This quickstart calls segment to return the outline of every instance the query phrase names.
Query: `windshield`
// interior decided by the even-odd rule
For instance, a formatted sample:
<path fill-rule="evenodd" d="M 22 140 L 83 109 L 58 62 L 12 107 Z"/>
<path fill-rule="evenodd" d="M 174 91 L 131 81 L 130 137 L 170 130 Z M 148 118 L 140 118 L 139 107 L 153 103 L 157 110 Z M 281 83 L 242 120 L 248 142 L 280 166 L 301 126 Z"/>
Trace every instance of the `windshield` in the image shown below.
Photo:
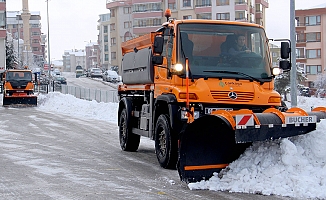
<path fill-rule="evenodd" d="M 102 71 L 98 68 L 93 68 L 92 71 L 97 73 Z"/>
<path fill-rule="evenodd" d="M 63 77 L 56 77 L 56 80 L 62 81 L 60 80 L 67 80 Z"/>
<path fill-rule="evenodd" d="M 32 81 L 32 76 L 31 72 L 27 71 L 26 72 L 20 71 L 18 72 L 8 72 L 6 76 L 6 80 L 9 81 L 13 80 L 17 80 Z"/>
<path fill-rule="evenodd" d="M 191 74 L 193 78 L 207 77 L 231 78 L 258 79 L 261 81 L 267 81 L 271 79 L 271 74 L 268 50 L 268 43 L 263 29 L 261 28 L 241 25 L 211 24 L 179 24 L 179 39 L 178 58 L 178 63 L 184 63 L 185 57 L 188 57 L 190 65 Z"/>
<path fill-rule="evenodd" d="M 119 75 L 114 71 L 108 71 L 109 76 L 110 75 L 117 76 Z"/>

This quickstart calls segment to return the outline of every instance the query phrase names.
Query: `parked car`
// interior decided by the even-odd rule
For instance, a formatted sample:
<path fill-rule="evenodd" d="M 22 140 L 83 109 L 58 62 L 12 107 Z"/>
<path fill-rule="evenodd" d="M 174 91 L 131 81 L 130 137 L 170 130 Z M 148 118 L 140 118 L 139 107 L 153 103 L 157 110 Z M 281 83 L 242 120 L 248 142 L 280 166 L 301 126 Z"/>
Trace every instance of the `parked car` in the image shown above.
<path fill-rule="evenodd" d="M 108 70 L 103 73 L 103 78 L 102 76 L 103 81 L 112 82 L 116 83 L 117 82 L 119 81 L 119 77 L 116 71 Z"/>
<path fill-rule="evenodd" d="M 59 85 L 63 84 L 67 84 L 66 79 L 65 77 L 61 76 L 55 76 L 54 79 L 54 83 L 57 84 L 61 84 Z"/>
<path fill-rule="evenodd" d="M 93 78 L 102 78 L 102 72 L 100 68 L 91 68 L 90 73 L 90 77 Z"/>
<path fill-rule="evenodd" d="M 326 98 L 326 89 L 321 89 L 317 90 L 317 97 L 322 98 Z"/>

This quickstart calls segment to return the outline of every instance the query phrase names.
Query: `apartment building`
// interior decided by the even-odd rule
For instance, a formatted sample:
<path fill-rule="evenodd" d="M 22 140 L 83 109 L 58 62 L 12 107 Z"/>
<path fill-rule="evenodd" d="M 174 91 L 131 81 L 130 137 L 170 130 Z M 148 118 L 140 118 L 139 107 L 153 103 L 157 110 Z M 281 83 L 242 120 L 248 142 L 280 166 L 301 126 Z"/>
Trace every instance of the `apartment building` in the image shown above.
<path fill-rule="evenodd" d="M 109 62 L 110 62 L 112 66 L 121 66 L 121 61 L 122 57 L 120 47 L 121 42 L 127 41 L 131 38 L 135 37 L 157 30 L 165 20 L 164 12 L 168 7 L 172 12 L 172 18 L 181 19 L 210 19 L 239 21 L 243 21 L 265 25 L 265 9 L 269 7 L 268 0 L 162 0 L 152 0 L 149 2 L 142 0 L 107 0 L 106 4 L 106 8 L 110 10 L 111 17 L 110 15 L 109 27 L 110 37 L 108 39 L 110 46 Z"/>
<path fill-rule="evenodd" d="M 105 70 L 109 69 L 111 65 L 110 60 L 110 47 L 109 49 L 110 41 L 109 43 L 110 33 L 109 29 L 110 21 L 110 13 L 106 13 L 108 14 L 103 14 L 99 15 L 99 19 L 100 18 L 98 22 L 99 23 L 97 27 L 99 32 L 98 38 L 99 50 L 99 66 L 100 66 Z"/>
<path fill-rule="evenodd" d="M 273 68 L 274 66 L 278 66 L 279 65 L 280 51 L 280 47 L 274 44 L 270 43 L 269 44 L 270 51 L 271 55 L 272 64 Z"/>
<path fill-rule="evenodd" d="M 24 31 L 23 20 L 21 11 L 7 11 L 6 14 L 7 27 L 7 31 L 11 34 L 16 41 L 18 41 L 18 47 L 17 51 L 19 60 L 29 65 L 33 63 L 40 67 L 44 65 L 45 59 L 45 46 L 46 36 L 41 34 L 41 24 L 40 20 L 41 20 L 40 12 L 36 11 L 37 12 L 30 12 L 29 25 L 29 33 L 30 37 L 28 41 L 24 41 Z M 22 52 L 26 50 L 22 48 L 25 46 L 24 43 L 28 43 L 30 48 L 27 54 L 25 54 Z M 24 44 L 19 44 L 21 40 Z"/>
<path fill-rule="evenodd" d="M 82 66 L 83 69 L 86 69 L 86 54 L 85 50 L 81 49 L 80 50 L 74 49 L 70 50 L 66 50 L 64 51 L 64 55 L 62 56 L 63 60 L 62 61 L 63 67 L 63 71 L 66 72 L 75 72 L 76 70 L 76 66 Z"/>
<path fill-rule="evenodd" d="M 86 67 L 85 69 L 87 70 L 91 68 L 99 68 L 101 67 L 100 62 L 100 45 L 97 43 L 89 41 L 91 42 L 87 44 L 85 48 L 86 62 Z"/>
<path fill-rule="evenodd" d="M 0 0 L 0 73 L 1 73 L 5 70 L 6 62 L 6 47 L 5 43 L 6 35 L 6 4 L 5 0 Z"/>
<path fill-rule="evenodd" d="M 318 74 L 325 73 L 326 65 L 326 59 L 325 55 L 326 47 L 326 4 L 309 9 L 299 10 L 295 10 L 296 22 L 296 62 L 303 66 L 308 79 L 302 84 L 311 88 L 314 88 L 314 82 L 316 79 Z"/>

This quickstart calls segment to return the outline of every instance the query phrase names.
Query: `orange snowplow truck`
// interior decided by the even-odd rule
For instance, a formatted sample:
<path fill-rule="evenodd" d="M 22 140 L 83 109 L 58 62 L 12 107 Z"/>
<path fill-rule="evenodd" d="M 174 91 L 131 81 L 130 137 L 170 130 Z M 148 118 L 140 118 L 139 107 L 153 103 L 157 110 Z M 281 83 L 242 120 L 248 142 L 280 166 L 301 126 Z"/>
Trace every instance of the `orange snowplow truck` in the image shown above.
<path fill-rule="evenodd" d="M 32 80 L 33 75 L 31 70 L 23 69 L 9 69 L 4 72 L 3 77 L 3 106 L 15 105 L 20 104 L 18 105 L 35 106 L 37 105 L 37 97 L 34 93 L 34 87 L 33 78 Z"/>
<path fill-rule="evenodd" d="M 258 25 L 249 23 L 215 20 L 174 20 L 168 19 L 158 30 L 122 43 L 122 72 L 123 84 L 118 87 L 119 102 L 118 119 L 120 145 L 123 151 L 137 151 L 141 136 L 148 137 L 155 141 L 155 151 L 159 164 L 164 168 L 177 168 L 182 181 L 192 182 L 210 178 L 214 172 L 219 172 L 230 163 L 238 158 L 252 142 L 269 140 L 289 137 L 307 133 L 315 130 L 317 122 L 326 117 L 326 108 L 317 107 L 309 113 L 299 108 L 292 108 L 284 112 L 279 109 L 282 105 L 280 94 L 274 91 L 274 77 L 282 70 L 290 70 L 290 41 L 282 42 L 280 67 L 272 68 L 268 39 L 263 28 Z M 236 47 L 240 46 L 239 37 L 245 46 L 241 51 Z"/>

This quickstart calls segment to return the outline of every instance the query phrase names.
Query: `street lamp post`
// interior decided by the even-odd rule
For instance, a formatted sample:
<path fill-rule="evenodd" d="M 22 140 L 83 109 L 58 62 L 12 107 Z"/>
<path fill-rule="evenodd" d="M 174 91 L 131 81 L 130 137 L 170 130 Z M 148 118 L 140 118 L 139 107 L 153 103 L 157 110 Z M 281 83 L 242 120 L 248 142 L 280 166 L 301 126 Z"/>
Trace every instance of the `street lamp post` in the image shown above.
<path fill-rule="evenodd" d="M 297 107 L 297 81 L 296 74 L 297 70 L 296 61 L 296 40 L 295 21 L 295 0 L 290 0 L 290 30 L 291 36 L 290 34 L 291 46 L 291 56 L 292 68 L 290 72 L 291 76 L 290 82 L 291 90 L 291 107 Z"/>
<path fill-rule="evenodd" d="M 48 36 L 48 59 L 49 75 L 49 79 L 51 76 L 51 70 L 50 65 L 51 67 L 50 63 L 51 65 L 50 61 L 51 63 L 50 50 L 50 36 L 49 21 L 49 17 L 48 2 L 50 0 L 46 0 L 47 6 L 47 20 Z"/>

